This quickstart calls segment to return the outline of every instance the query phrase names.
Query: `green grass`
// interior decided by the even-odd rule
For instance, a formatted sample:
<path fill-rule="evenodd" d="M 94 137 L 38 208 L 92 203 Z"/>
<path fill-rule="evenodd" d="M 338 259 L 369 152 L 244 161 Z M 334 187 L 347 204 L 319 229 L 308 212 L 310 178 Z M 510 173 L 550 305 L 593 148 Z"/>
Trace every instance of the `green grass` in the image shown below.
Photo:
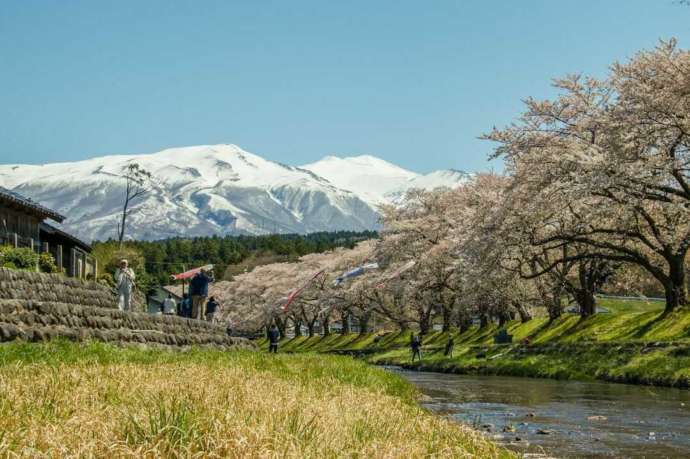
<path fill-rule="evenodd" d="M 641 312 L 650 312 L 654 311 L 659 312 L 663 311 L 665 305 L 664 301 L 653 300 L 633 299 L 607 298 L 597 297 L 597 305 L 605 308 L 611 311 L 612 314 L 636 313 Z"/>
<path fill-rule="evenodd" d="M 377 369 L 372 369 L 362 362 L 345 357 L 332 356 L 326 359 L 314 354 L 305 354 L 276 357 L 262 353 L 248 351 L 230 352 L 201 348 L 193 348 L 184 352 L 176 352 L 134 347 L 119 347 L 100 342 L 76 343 L 64 340 L 56 340 L 45 343 L 36 343 L 14 342 L 0 345 L 0 367 L 12 366 L 21 367 L 33 364 L 41 364 L 53 367 L 75 364 L 88 365 L 137 364 L 141 365 L 166 364 L 201 364 L 218 367 L 231 366 L 266 372 L 284 379 L 306 381 L 313 379 L 326 378 L 345 384 L 368 388 L 378 388 L 387 394 L 399 397 L 408 402 L 414 402 L 416 393 L 413 387 L 388 372 Z"/>
<path fill-rule="evenodd" d="M 424 360 L 422 364 L 411 365 L 409 346 L 411 331 L 388 333 L 375 342 L 374 334 L 318 337 L 300 337 L 284 341 L 279 349 L 283 352 L 348 352 L 365 356 L 369 362 L 391 364 L 442 371 L 589 380 L 593 379 L 684 387 L 690 384 L 690 310 L 681 310 L 669 315 L 636 302 L 623 299 L 624 306 L 619 302 L 618 310 L 628 308 L 637 312 L 600 314 L 584 319 L 572 314 L 566 314 L 550 323 L 547 318 L 536 318 L 525 323 L 514 321 L 503 326 L 513 337 L 513 345 L 493 345 L 493 336 L 500 330 L 496 324 L 481 328 L 473 327 L 462 334 L 453 333 L 455 344 L 454 358 L 445 358 L 442 352 L 448 337 L 448 333 L 434 332 L 424 336 Z M 259 346 L 266 347 L 265 341 L 259 341 Z"/>

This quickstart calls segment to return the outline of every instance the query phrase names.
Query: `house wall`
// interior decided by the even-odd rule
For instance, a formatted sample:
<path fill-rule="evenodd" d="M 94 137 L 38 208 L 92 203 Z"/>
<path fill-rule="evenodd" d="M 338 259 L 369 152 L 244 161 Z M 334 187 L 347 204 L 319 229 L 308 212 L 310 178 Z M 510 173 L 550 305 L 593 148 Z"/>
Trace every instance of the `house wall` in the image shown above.
<path fill-rule="evenodd" d="M 21 238 L 26 240 L 33 239 L 38 245 L 39 235 L 39 225 L 42 220 L 35 216 L 27 213 L 21 212 L 4 204 L 0 204 L 0 236 L 6 237 L 15 233 Z M 29 242 L 25 242 L 19 245 L 26 246 Z"/>

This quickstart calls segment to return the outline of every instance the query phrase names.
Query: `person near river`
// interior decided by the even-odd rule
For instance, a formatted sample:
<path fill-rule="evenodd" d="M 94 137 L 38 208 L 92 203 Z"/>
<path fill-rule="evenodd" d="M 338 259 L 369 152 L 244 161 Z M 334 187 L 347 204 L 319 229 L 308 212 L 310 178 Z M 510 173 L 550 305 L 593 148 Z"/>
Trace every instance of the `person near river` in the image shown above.
<path fill-rule="evenodd" d="M 413 334 L 411 338 L 412 361 L 414 362 L 416 356 L 421 362 L 422 358 L 421 349 L 422 343 L 422 339 L 420 334 Z"/>
<path fill-rule="evenodd" d="M 114 277 L 118 300 L 118 306 L 121 311 L 131 311 L 131 302 L 132 292 L 135 287 L 135 279 L 136 277 L 132 269 L 128 267 L 128 262 L 126 259 L 122 259 L 119 264 L 119 266 L 114 273 Z"/>
<path fill-rule="evenodd" d="M 454 339 L 452 335 L 453 334 L 449 334 L 448 339 L 444 352 L 444 356 L 452 358 L 453 354 L 454 344 Z"/>

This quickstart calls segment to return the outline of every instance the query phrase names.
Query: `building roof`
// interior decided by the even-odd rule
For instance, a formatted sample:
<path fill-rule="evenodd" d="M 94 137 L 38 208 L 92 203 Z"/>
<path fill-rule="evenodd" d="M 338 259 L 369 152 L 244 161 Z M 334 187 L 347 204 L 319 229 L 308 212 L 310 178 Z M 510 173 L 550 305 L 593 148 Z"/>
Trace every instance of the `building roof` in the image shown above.
<path fill-rule="evenodd" d="M 166 292 L 171 294 L 177 298 L 178 300 L 183 298 L 182 297 L 180 288 L 177 287 L 179 286 L 172 285 L 168 285 L 166 286 L 160 286 L 161 289 Z"/>
<path fill-rule="evenodd" d="M 64 221 L 65 217 L 57 212 L 53 210 L 43 206 L 38 203 L 11 190 L 0 186 L 0 199 L 7 201 L 33 211 L 33 212 L 61 223 Z"/>
<path fill-rule="evenodd" d="M 79 239 L 72 235 L 44 222 L 39 225 L 40 231 L 45 233 L 69 240 L 71 242 L 76 246 L 89 253 L 92 251 L 91 245 Z"/>

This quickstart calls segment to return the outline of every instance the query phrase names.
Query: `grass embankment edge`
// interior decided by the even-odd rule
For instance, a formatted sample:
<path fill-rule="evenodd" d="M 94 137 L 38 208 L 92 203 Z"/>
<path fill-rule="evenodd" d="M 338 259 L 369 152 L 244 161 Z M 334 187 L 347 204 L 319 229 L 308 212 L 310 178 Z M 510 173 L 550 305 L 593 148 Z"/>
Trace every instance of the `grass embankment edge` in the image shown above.
<path fill-rule="evenodd" d="M 357 355 L 370 363 L 401 366 L 409 369 L 450 373 L 496 375 L 581 380 L 586 381 L 599 380 L 613 382 L 688 388 L 690 384 L 690 311 L 684 310 L 668 315 L 655 311 L 618 314 L 599 314 L 583 320 L 577 315 L 568 314 L 552 322 L 541 318 L 522 323 L 515 321 L 500 327 L 493 325 L 481 329 L 474 327 L 463 333 L 452 332 L 456 346 L 452 358 L 442 355 L 449 333 L 434 332 L 424 337 L 423 361 L 411 363 L 409 345 L 411 332 L 394 332 L 378 337 L 374 334 L 356 335 L 332 335 L 321 337 L 298 337 L 284 342 L 281 349 L 287 352 L 315 352 Z M 514 344 L 493 345 L 493 337 L 500 329 L 504 329 L 513 336 Z M 262 340 L 257 343 L 263 347 L 266 343 Z"/>

